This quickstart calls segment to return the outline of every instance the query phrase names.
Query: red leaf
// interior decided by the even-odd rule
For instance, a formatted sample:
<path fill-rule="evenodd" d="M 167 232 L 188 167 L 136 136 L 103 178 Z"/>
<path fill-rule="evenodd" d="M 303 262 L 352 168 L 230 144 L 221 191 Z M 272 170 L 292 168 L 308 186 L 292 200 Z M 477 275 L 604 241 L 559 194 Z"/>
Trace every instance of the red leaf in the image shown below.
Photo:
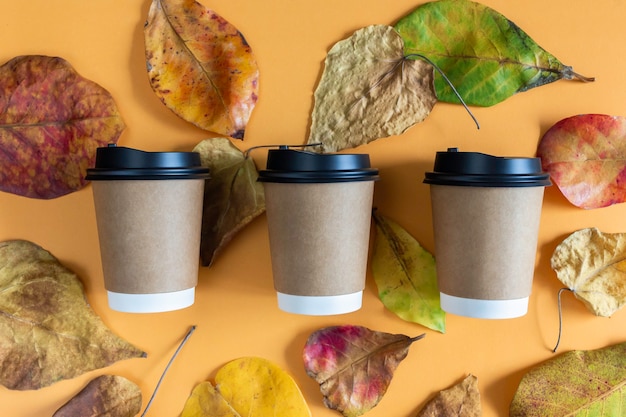
<path fill-rule="evenodd" d="M 359 416 L 376 406 L 386 392 L 397 366 L 407 356 L 410 345 L 415 341 L 421 339 L 424 335 L 413 338 L 400 334 L 392 334 L 374 331 L 360 326 L 345 325 L 324 328 L 311 334 L 305 345 L 303 357 L 307 374 L 318 382 L 327 407 L 339 411 L 346 417 L 354 417 Z"/>
<path fill-rule="evenodd" d="M 80 189 L 87 183 L 84 178 L 88 167 L 93 166 L 97 147 L 116 142 L 125 125 L 110 94 L 99 85 L 80 76 L 67 61 L 57 57 L 35 56 L 19 56 L 0 66 L 0 190 L 32 198 L 50 199 L 64 195 Z"/>
<path fill-rule="evenodd" d="M 549 129 L 544 135 L 539 145 L 537 154 L 542 160 L 543 169 L 548 172 L 565 197 L 575 206 L 587 209 L 599 208 L 626 202 L 626 118 L 600 114 L 583 114 L 561 120 Z"/>

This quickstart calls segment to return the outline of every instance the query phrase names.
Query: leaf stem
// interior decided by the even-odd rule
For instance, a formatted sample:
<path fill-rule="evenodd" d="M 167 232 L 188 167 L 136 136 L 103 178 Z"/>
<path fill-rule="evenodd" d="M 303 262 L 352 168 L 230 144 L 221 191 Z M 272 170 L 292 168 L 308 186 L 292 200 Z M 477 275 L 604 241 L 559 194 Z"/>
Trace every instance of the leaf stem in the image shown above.
<path fill-rule="evenodd" d="M 146 406 L 146 407 L 140 417 L 144 417 L 148 411 L 156 395 L 165 376 L 173 362 L 178 355 L 182 348 L 186 343 L 196 329 L 196 325 L 192 325 L 167 364 L 153 392 L 151 397 Z"/>
<path fill-rule="evenodd" d="M 321 146 L 323 145 L 320 141 L 320 143 L 305 144 L 299 145 L 287 145 L 283 144 L 279 145 L 260 145 L 248 148 L 247 150 L 243 152 L 244 158 L 248 158 L 249 153 L 253 150 L 265 148 L 271 148 L 288 149 L 294 147 L 310 147 Z"/>
<path fill-rule="evenodd" d="M 412 343 L 424 338 L 427 335 L 424 333 L 422 334 L 412 338 L 410 338 L 410 342 Z"/>
<path fill-rule="evenodd" d="M 476 118 L 471 111 L 453 84 L 443 71 L 431 60 L 427 57 L 421 54 L 415 53 L 405 55 L 404 59 L 410 59 L 414 57 L 420 58 L 426 61 L 433 66 L 442 77 L 445 81 L 450 87 L 463 106 L 475 123 L 478 129 L 480 129 L 480 125 Z"/>
<path fill-rule="evenodd" d="M 553 350 L 552 350 L 554 354 L 556 352 L 560 343 L 562 332 L 562 313 L 561 296 L 564 291 L 568 291 L 573 292 L 575 291 L 571 289 L 566 287 L 565 288 L 561 288 L 558 293 L 558 307 L 559 323 L 558 338 L 555 346 Z"/>

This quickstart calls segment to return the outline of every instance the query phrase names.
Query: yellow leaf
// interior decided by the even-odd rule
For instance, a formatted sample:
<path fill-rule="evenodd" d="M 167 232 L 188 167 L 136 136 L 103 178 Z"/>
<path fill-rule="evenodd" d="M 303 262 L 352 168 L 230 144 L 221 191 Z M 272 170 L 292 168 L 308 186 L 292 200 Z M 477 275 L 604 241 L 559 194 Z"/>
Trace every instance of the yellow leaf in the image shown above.
<path fill-rule="evenodd" d="M 250 46 L 240 32 L 223 18 L 194 0 L 153 0 L 144 30 L 146 57 L 149 80 L 154 91 L 164 104 L 180 117 L 203 129 L 243 140 L 245 128 L 258 97 L 258 66 Z"/>
<path fill-rule="evenodd" d="M 586 228 L 573 233 L 557 246 L 551 259 L 551 267 L 556 272 L 558 279 L 570 289 L 587 307 L 590 311 L 599 316 L 609 317 L 626 304 L 626 233 L 603 233 L 596 228 Z"/>
<path fill-rule="evenodd" d="M 200 383 L 193 391 L 186 403 L 181 417 L 264 417 L 268 416 L 279 417 L 311 417 L 310 412 L 300 390 L 292 377 L 276 365 L 265 359 L 254 357 L 246 357 L 231 361 L 225 365 L 217 372 L 214 387 L 208 382 Z"/>

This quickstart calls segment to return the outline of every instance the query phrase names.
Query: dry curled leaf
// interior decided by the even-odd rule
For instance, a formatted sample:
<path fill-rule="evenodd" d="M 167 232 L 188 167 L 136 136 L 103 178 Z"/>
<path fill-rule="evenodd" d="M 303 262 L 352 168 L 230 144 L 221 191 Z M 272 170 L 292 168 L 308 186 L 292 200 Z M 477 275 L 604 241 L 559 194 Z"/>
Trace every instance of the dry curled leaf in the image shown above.
<path fill-rule="evenodd" d="M 142 403 L 142 395 L 139 386 L 131 381 L 121 376 L 111 375 L 102 375 L 92 380 L 76 395 L 54 413 L 52 417 L 133 417 L 137 416 L 141 409 Z"/>
<path fill-rule="evenodd" d="M 623 415 L 624 407 L 623 403 L 626 396 L 626 342 L 601 349 L 588 351 L 571 351 L 545 362 L 530 370 L 521 380 L 510 406 L 509 417 L 556 417 L 579 416 L 613 417 Z"/>
<path fill-rule="evenodd" d="M 96 148 L 111 143 L 116 143 L 125 126 L 112 97 L 103 87 L 79 75 L 69 63 L 61 58 L 34 55 L 17 57 L 0 66 L 0 190 L 31 198 L 48 199 L 59 197 L 81 189 L 86 185 L 86 170 L 95 164 Z"/>
<path fill-rule="evenodd" d="M 211 179 L 205 183 L 205 188 L 201 240 L 201 257 L 203 265 L 210 266 L 221 249 L 230 242 L 234 235 L 254 219 L 265 211 L 265 201 L 263 185 L 257 181 L 258 173 L 253 159 L 239 150 L 227 138 L 211 138 L 200 143 L 193 149 L 201 155 L 202 166 L 209 167 L 211 174 Z"/>
<path fill-rule="evenodd" d="M 73 378 L 86 372 L 104 367 L 125 359 L 145 357 L 145 353 L 111 332 L 89 306 L 85 299 L 82 284 L 77 276 L 65 267 L 47 251 L 28 241 L 6 241 L 0 243 L 0 384 L 10 389 L 21 390 L 30 390 L 42 388 L 61 380 Z"/>
<path fill-rule="evenodd" d="M 377 210 L 373 214 L 377 231 L 373 255 L 371 261 L 372 273 L 378 289 L 380 299 L 387 308 L 403 319 L 423 325 L 431 329 L 445 333 L 445 314 L 440 305 L 440 296 L 437 281 L 435 259 L 405 230 L 396 223 L 382 216 Z"/>
<path fill-rule="evenodd" d="M 587 307 L 590 311 L 599 316 L 609 317 L 626 304 L 626 233 L 604 233 L 596 228 L 588 228 L 574 232 L 558 245 L 551 258 L 551 267 L 556 272 L 558 279 L 572 291 Z"/>
<path fill-rule="evenodd" d="M 482 414 L 478 385 L 478 381 L 476 377 L 472 375 L 468 375 L 463 381 L 445 390 L 441 391 L 426 404 L 415 417 L 480 417 Z"/>
<path fill-rule="evenodd" d="M 425 61 L 404 59 L 404 43 L 393 27 L 382 25 L 372 25 L 356 31 L 352 36 L 335 44 L 328 53 L 323 73 L 316 91 L 311 127 L 308 143 L 322 143 L 323 151 L 332 152 L 359 146 L 377 139 L 399 134 L 426 118 L 436 102 L 433 80 L 433 67 Z"/>
<path fill-rule="evenodd" d="M 181 417 L 234 417 L 247 416 L 302 417 L 311 417 L 310 411 L 299 388 L 291 376 L 275 364 L 265 359 L 256 357 L 244 357 L 230 362 L 223 366 L 217 373 L 215 379 L 215 386 L 208 382 L 204 382 L 196 386 L 185 404 Z"/>
<path fill-rule="evenodd" d="M 380 402 L 387 390 L 399 363 L 405 358 L 412 343 L 424 337 L 423 335 L 412 338 L 401 334 L 392 334 L 375 331 L 360 326 L 344 325 L 324 328 L 312 333 L 309 337 L 304 348 L 303 357 L 306 373 L 320 385 L 320 390 L 324 397 L 324 402 L 327 407 L 341 412 L 345 417 L 357 417 L 372 409 Z"/>
<path fill-rule="evenodd" d="M 258 66 L 250 46 L 240 32 L 222 17 L 193 0 L 152 0 L 144 31 L 148 75 L 153 90 L 165 105 L 181 118 L 203 129 L 243 140 L 245 129 L 258 98 Z"/>
<path fill-rule="evenodd" d="M 537 154 L 541 159 L 543 169 L 548 172 L 564 196 L 575 206 L 586 209 L 601 208 L 626 201 L 626 187 L 624 187 L 624 178 L 626 174 L 626 118 L 600 114 L 583 114 L 566 118 L 553 125 L 543 136 L 538 147 Z"/>

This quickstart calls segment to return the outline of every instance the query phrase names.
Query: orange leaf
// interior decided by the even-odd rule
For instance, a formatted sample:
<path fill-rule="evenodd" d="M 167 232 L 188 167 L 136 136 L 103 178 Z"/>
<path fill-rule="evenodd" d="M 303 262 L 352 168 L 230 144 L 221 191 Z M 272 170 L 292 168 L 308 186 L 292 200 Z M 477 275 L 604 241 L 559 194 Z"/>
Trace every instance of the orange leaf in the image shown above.
<path fill-rule="evenodd" d="M 626 201 L 626 188 L 623 183 L 626 178 L 626 118 L 599 114 L 584 114 L 563 119 L 550 128 L 544 135 L 539 145 L 537 154 L 542 160 L 543 169 L 548 172 L 566 198 L 575 206 L 587 209 L 601 208 Z"/>
<path fill-rule="evenodd" d="M 37 56 L 19 56 L 0 66 L 0 190 L 32 198 L 49 199 L 58 197 L 83 188 L 86 183 L 86 169 L 94 165 L 96 148 L 111 143 L 116 143 L 125 126 L 114 101 L 109 92 L 97 84 L 80 76 L 67 61 L 57 57 Z"/>
<path fill-rule="evenodd" d="M 151 86 L 161 101 L 177 115 L 203 129 L 243 140 L 244 131 L 257 99 L 258 87 L 258 67 L 251 49 L 242 34 L 232 25 L 223 18 L 194 0 L 153 0 L 144 30 L 147 66 Z"/>

